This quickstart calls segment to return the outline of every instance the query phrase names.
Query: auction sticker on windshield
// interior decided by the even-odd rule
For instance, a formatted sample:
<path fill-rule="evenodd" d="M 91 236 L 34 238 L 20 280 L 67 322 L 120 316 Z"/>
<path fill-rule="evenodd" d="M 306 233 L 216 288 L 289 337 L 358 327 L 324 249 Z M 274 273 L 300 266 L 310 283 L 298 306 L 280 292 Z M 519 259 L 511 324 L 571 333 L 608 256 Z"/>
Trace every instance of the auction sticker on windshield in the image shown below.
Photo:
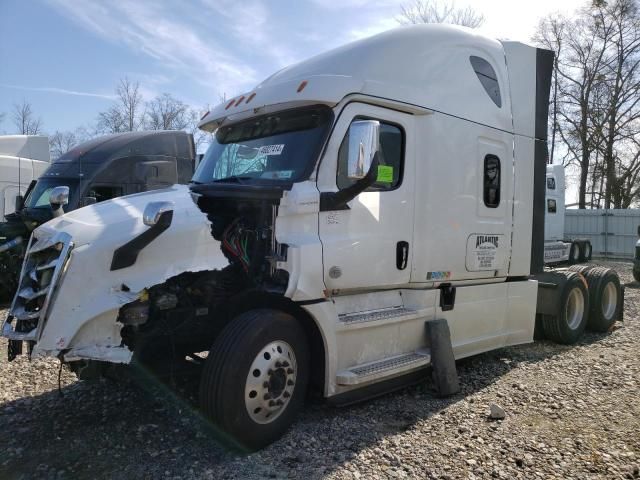
<path fill-rule="evenodd" d="M 269 171 L 262 173 L 260 178 L 267 179 L 271 179 L 278 180 L 287 179 L 291 178 L 294 172 L 293 170 L 282 170 L 280 171 Z"/>
<path fill-rule="evenodd" d="M 268 155 L 281 155 L 282 152 L 285 146 L 285 144 L 277 144 L 273 145 L 266 145 L 259 148 L 258 152 L 259 154 Z"/>

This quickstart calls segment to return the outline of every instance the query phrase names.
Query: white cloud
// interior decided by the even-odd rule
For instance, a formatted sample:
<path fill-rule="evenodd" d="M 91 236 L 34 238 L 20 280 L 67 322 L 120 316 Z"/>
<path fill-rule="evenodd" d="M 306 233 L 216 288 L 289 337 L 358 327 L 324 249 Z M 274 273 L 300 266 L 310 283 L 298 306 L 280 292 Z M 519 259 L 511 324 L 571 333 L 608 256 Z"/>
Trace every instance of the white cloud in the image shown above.
<path fill-rule="evenodd" d="M 31 87 L 15 85 L 5 84 L 0 84 L 1 87 L 8 88 L 30 91 L 36 91 L 69 95 L 79 96 L 83 96 L 101 98 L 109 100 L 112 100 L 116 98 L 115 95 L 90 92 L 85 92 L 65 89 L 54 87 Z"/>
<path fill-rule="evenodd" d="M 125 45 L 135 51 L 143 53 L 153 58 L 163 65 L 184 72 L 189 72 L 203 84 L 218 92 L 237 89 L 240 82 L 245 88 L 257 81 L 256 71 L 209 38 L 203 39 L 194 31 L 188 23 L 178 21 L 168 13 L 168 7 L 145 0 L 120 0 L 116 2 L 88 2 L 80 0 L 48 0 L 62 12 L 80 25 L 111 42 Z"/>

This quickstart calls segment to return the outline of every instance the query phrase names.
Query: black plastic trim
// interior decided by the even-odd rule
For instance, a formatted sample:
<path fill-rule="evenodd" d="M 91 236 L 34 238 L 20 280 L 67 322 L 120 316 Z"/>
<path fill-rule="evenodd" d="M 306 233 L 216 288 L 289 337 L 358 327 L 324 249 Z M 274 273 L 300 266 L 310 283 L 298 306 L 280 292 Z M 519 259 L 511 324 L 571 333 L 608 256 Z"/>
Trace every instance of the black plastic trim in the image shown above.
<path fill-rule="evenodd" d="M 532 227 L 530 273 L 534 275 L 544 272 L 544 220 L 546 209 L 546 181 L 547 143 L 549 97 L 554 57 L 554 51 L 542 49 L 537 49 L 536 64 L 535 136 L 534 147 L 534 179 L 532 214 Z"/>
<path fill-rule="evenodd" d="M 113 271 L 129 267 L 135 264 L 139 253 L 161 234 L 170 227 L 173 217 L 173 210 L 162 212 L 157 223 L 141 234 L 115 250 L 112 260 L 110 271 Z"/>
<path fill-rule="evenodd" d="M 317 304 L 325 302 L 329 300 L 325 298 L 320 298 L 316 299 L 298 301 L 294 301 L 294 303 L 301 306 Z"/>

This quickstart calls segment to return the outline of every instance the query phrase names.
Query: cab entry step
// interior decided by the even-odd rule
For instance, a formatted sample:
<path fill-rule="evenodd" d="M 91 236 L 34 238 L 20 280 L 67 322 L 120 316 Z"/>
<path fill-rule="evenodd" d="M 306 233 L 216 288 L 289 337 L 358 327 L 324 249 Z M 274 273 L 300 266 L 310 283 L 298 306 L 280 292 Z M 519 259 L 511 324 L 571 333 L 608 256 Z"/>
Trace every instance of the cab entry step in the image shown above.
<path fill-rule="evenodd" d="M 443 397 L 455 394 L 460 391 L 460 387 L 451 340 L 449 327 L 446 319 L 437 319 L 425 322 L 426 332 L 430 342 L 432 372 L 435 387 L 439 396 Z"/>

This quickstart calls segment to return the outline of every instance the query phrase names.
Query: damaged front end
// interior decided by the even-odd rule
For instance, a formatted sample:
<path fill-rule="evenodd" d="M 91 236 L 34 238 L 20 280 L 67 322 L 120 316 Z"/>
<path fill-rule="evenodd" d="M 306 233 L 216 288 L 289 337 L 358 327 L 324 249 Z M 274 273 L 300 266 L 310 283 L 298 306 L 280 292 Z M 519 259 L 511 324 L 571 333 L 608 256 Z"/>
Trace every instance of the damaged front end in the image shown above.
<path fill-rule="evenodd" d="M 169 285 L 169 280 L 204 272 L 224 269 L 229 264 L 220 251 L 219 244 L 210 235 L 210 224 L 193 202 L 187 186 L 175 186 L 168 189 L 119 198 L 74 211 L 51 221 L 35 230 L 28 247 L 20 279 L 20 287 L 2 329 L 2 336 L 9 338 L 9 360 L 22 352 L 26 342 L 29 356 L 54 356 L 65 362 L 92 361 L 115 363 L 131 363 L 136 345 L 131 341 L 131 330 L 140 326 L 146 314 L 145 306 L 138 309 L 137 319 L 125 318 L 126 306 L 143 304 L 150 290 L 155 301 L 154 285 Z M 137 252 L 130 265 L 120 268 L 114 267 L 123 247 L 140 238 L 148 238 L 149 227 L 144 220 L 145 207 L 154 202 L 172 202 L 175 216 L 169 226 Z M 152 308 L 166 309 L 179 305 L 170 295 L 165 295 Z"/>

